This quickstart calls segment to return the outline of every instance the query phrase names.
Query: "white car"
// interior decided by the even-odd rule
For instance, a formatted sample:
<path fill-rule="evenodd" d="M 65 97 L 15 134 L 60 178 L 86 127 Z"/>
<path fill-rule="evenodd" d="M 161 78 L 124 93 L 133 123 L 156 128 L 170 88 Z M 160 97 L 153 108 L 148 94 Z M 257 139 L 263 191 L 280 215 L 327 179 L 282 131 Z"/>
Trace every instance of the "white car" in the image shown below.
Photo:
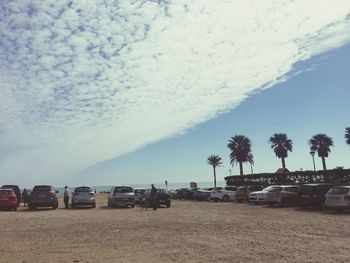
<path fill-rule="evenodd" d="M 269 191 L 273 189 L 273 187 L 276 187 L 276 185 L 271 186 L 267 187 L 260 191 L 255 191 L 250 193 L 249 196 L 249 202 L 257 204 L 260 204 L 265 203 L 266 195 Z"/>
<path fill-rule="evenodd" d="M 72 194 L 72 196 L 71 207 L 74 208 L 80 206 L 90 206 L 93 208 L 97 207 L 96 206 L 95 194 L 92 188 L 87 186 L 80 186 L 82 187 L 77 187 Z"/>
<path fill-rule="evenodd" d="M 326 193 L 325 198 L 325 206 L 328 208 L 333 209 L 337 211 L 348 209 L 350 209 L 350 186 L 334 186 Z"/>
<path fill-rule="evenodd" d="M 214 188 L 210 194 L 210 199 L 216 201 L 221 201 L 226 202 L 235 200 L 235 196 L 237 188 L 237 186 L 227 186 L 223 187 L 218 187 Z"/>

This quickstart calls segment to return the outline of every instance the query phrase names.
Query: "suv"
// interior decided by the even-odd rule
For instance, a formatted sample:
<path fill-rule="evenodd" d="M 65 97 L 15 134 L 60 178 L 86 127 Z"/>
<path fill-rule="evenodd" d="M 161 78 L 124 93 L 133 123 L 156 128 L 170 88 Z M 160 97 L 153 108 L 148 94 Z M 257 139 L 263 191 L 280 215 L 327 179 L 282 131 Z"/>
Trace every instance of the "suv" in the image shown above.
<path fill-rule="evenodd" d="M 327 184 L 303 184 L 298 190 L 299 202 L 299 206 L 303 208 L 308 207 L 313 207 L 324 208 L 325 198 L 326 193 L 335 185 Z"/>
<path fill-rule="evenodd" d="M 160 207 L 160 205 L 164 205 L 169 208 L 170 206 L 171 208 L 171 197 L 167 190 L 165 189 L 157 189 L 158 207 Z M 144 201 L 145 201 L 144 205 L 147 207 L 151 207 L 151 197 L 150 199 L 151 191 L 153 189 L 147 189 L 144 194 Z"/>
<path fill-rule="evenodd" d="M 96 206 L 95 194 L 92 188 L 91 187 L 84 186 L 80 187 L 76 187 L 72 195 L 71 207 L 74 208 L 78 206 L 90 206 L 93 208 L 97 207 Z"/>
<path fill-rule="evenodd" d="M 127 206 L 125 207 L 131 206 L 133 209 L 135 206 L 135 196 L 133 188 L 128 186 L 113 186 L 108 194 L 108 206 L 110 207 L 123 206 Z"/>
<path fill-rule="evenodd" d="M 291 186 L 274 186 L 269 189 L 265 195 L 265 200 L 267 204 L 271 206 L 275 204 L 278 204 L 282 206 L 297 205 L 298 203 L 298 190 L 299 186 L 289 185 Z"/>
<path fill-rule="evenodd" d="M 28 206 L 29 210 L 34 210 L 38 207 L 52 207 L 52 209 L 57 209 L 58 207 L 58 198 L 56 194 L 58 193 L 53 186 L 47 185 L 37 185 L 36 187 L 35 185 L 28 199 Z"/>
<path fill-rule="evenodd" d="M 0 188 L 8 189 L 12 189 L 14 192 L 17 198 L 17 205 L 19 208 L 21 201 L 22 203 L 21 193 L 20 189 L 18 185 L 4 185 Z"/>
<path fill-rule="evenodd" d="M 259 191 L 263 189 L 263 187 L 258 185 L 253 185 L 249 186 L 242 186 L 238 187 L 235 194 L 235 198 L 237 202 L 249 201 L 249 195 L 250 193 L 255 191 Z"/>
<path fill-rule="evenodd" d="M 237 186 L 226 186 L 224 187 L 218 187 L 214 188 L 210 195 L 210 199 L 216 201 L 221 201 L 225 202 L 232 201 L 235 199 L 235 195 L 237 188 Z"/>

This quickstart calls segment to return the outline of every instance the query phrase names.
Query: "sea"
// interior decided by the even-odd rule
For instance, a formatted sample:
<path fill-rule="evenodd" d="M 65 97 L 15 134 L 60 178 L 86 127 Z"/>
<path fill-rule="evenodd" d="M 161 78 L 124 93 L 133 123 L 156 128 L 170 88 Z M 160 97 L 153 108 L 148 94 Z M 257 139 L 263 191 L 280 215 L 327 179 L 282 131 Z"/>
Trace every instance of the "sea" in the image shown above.
<path fill-rule="evenodd" d="M 180 182 L 176 183 L 170 182 L 166 185 L 165 182 L 163 183 L 154 183 L 155 187 L 161 189 L 169 189 L 167 190 L 182 188 L 190 188 L 192 183 L 188 182 Z M 110 190 L 112 186 L 113 185 L 104 185 L 94 186 L 92 185 L 91 187 L 96 190 L 96 193 L 104 193 Z M 199 188 L 213 187 L 215 182 L 211 181 L 207 181 L 209 182 L 195 182 Z M 125 186 L 130 186 L 134 188 L 151 188 L 151 184 L 132 184 L 126 185 L 125 183 Z M 59 191 L 59 196 L 62 196 L 64 191 L 64 187 L 55 187 L 57 188 L 55 189 Z M 226 185 L 225 181 L 217 181 L 217 186 L 224 186 Z M 73 191 L 76 186 L 68 186 L 69 192 Z"/>

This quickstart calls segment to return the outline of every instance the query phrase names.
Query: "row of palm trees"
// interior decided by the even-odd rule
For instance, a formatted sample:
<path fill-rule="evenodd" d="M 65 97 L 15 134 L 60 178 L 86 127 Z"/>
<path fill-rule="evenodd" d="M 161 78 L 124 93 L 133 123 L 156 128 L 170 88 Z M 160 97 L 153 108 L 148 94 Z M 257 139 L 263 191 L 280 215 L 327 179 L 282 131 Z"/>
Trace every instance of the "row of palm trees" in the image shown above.
<path fill-rule="evenodd" d="M 237 135 L 230 138 L 227 147 L 231 150 L 230 157 L 230 164 L 233 166 L 238 164 L 240 169 L 240 175 L 243 175 L 243 163 L 249 162 L 252 166 L 254 163 L 253 156 L 251 148 L 251 142 L 249 138 L 243 135 Z M 310 153 L 314 155 L 317 151 L 318 156 L 322 159 L 323 170 L 327 170 L 326 165 L 325 157 L 326 159 L 331 151 L 331 149 L 334 145 L 333 139 L 325 134 L 317 134 L 312 137 L 308 142 L 310 149 Z M 286 168 L 285 160 L 288 156 L 288 152 L 292 152 L 293 148 L 293 144 L 292 140 L 288 138 L 286 134 L 282 133 L 276 133 L 269 138 L 269 142 L 276 156 L 281 159 L 283 169 Z M 219 155 L 211 154 L 207 159 L 208 164 L 213 167 L 214 179 L 214 185 L 216 188 L 216 167 L 222 165 L 222 160 Z M 345 135 L 346 143 L 350 146 L 350 127 L 345 128 Z"/>

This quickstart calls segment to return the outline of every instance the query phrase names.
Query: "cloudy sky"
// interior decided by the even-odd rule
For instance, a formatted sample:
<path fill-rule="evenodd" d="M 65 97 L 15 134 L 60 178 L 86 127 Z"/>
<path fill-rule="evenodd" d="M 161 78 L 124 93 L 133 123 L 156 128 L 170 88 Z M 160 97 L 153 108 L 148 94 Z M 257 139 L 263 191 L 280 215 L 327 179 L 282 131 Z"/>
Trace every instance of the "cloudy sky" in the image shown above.
<path fill-rule="evenodd" d="M 341 113 L 346 104 L 344 97 L 349 95 L 348 68 L 350 33 L 350 2 L 338 0 L 273 1 L 243 0 L 153 0 L 91 1 L 87 0 L 37 1 L 30 0 L 14 1 L 0 1 L 0 174 L 3 181 L 27 184 L 43 182 L 60 184 L 85 182 L 95 184 L 160 182 L 171 177 L 170 181 L 211 180 L 205 160 L 210 153 L 220 153 L 226 162 L 227 154 L 226 144 L 230 136 L 243 133 L 252 139 L 257 172 L 275 170 L 279 163 L 266 145 L 268 136 L 276 132 L 286 132 L 304 144 L 316 132 L 329 132 L 331 136 L 343 136 L 343 128 L 350 125 Z M 305 167 L 309 157 L 296 154 L 290 156 L 291 170 Z M 234 174 L 237 167 L 229 168 L 228 161 L 222 168 L 222 178 L 230 168 Z M 339 138 L 339 157 L 347 149 Z M 346 166 L 350 163 L 340 163 L 330 160 L 332 165 Z M 327 108 L 328 119 L 322 115 L 321 108 Z M 298 148 L 307 152 L 307 144 Z"/>

